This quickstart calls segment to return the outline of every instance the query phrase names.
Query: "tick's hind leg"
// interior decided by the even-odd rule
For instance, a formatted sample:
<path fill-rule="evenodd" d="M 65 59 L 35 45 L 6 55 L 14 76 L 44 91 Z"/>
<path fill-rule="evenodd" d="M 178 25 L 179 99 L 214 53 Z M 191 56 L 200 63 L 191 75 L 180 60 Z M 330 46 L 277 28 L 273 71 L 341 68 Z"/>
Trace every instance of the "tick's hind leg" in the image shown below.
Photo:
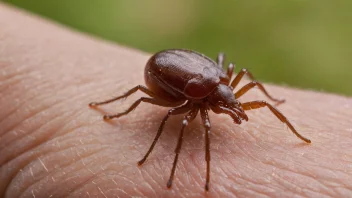
<path fill-rule="evenodd" d="M 218 54 L 216 61 L 219 67 L 222 68 L 223 68 L 223 66 L 225 58 L 225 54 L 221 52 L 219 53 Z"/>
<path fill-rule="evenodd" d="M 210 124 L 210 120 L 206 108 L 202 107 L 201 107 L 200 111 L 203 124 L 206 130 L 205 137 L 205 150 L 206 170 L 206 179 L 205 190 L 207 191 L 209 190 L 210 172 L 210 137 L 209 139 L 211 125 Z"/>
<path fill-rule="evenodd" d="M 253 75 L 246 69 L 242 69 L 236 76 L 234 80 L 233 80 L 230 85 L 234 90 L 245 74 L 253 81 L 249 83 L 243 87 L 235 93 L 235 98 L 237 99 L 247 92 L 248 91 L 255 86 L 256 86 L 270 99 L 278 103 L 282 103 L 286 100 L 282 99 L 281 100 L 273 98 L 268 92 L 267 92 L 262 83 L 255 81 Z"/>
<path fill-rule="evenodd" d="M 178 107 L 173 108 L 169 110 L 165 117 L 163 119 L 156 135 L 149 149 L 142 159 L 138 162 L 138 165 L 142 165 L 145 161 L 153 149 L 163 130 L 164 126 L 168 119 L 170 115 L 175 115 L 184 113 L 188 112 L 191 108 L 192 107 L 192 103 L 190 102 L 188 102 Z"/>
<path fill-rule="evenodd" d="M 250 102 L 244 103 L 243 102 L 242 107 L 245 111 L 246 110 L 256 109 L 264 107 L 268 107 L 273 114 L 281 121 L 286 124 L 297 137 L 304 141 L 308 143 L 311 143 L 311 140 L 308 139 L 299 134 L 287 118 L 277 109 L 276 108 L 265 101 L 254 101 Z"/>
<path fill-rule="evenodd" d="M 218 55 L 217 59 L 216 60 L 217 63 L 220 68 L 224 68 L 225 54 L 221 52 Z M 234 72 L 234 64 L 232 63 L 230 63 L 227 69 L 227 75 L 229 78 L 231 80 L 233 72 Z"/>
<path fill-rule="evenodd" d="M 167 183 L 167 187 L 170 188 L 172 184 L 173 178 L 175 173 L 176 167 L 178 161 L 178 157 L 181 149 L 183 138 L 184 129 L 188 124 L 190 122 L 195 118 L 199 110 L 199 107 L 196 106 L 191 109 L 191 110 L 184 118 L 182 123 L 182 127 L 179 136 L 176 149 L 175 150 L 176 155 L 174 159 L 173 166 L 171 172 L 170 177 Z"/>
<path fill-rule="evenodd" d="M 234 72 L 235 66 L 233 63 L 230 63 L 227 69 L 227 75 L 229 78 L 230 81 Z"/>
<path fill-rule="evenodd" d="M 112 115 L 104 115 L 103 119 L 108 120 L 113 118 L 117 118 L 127 114 L 134 110 L 141 102 L 144 102 L 160 106 L 167 107 L 173 107 L 179 104 L 177 103 L 172 103 L 168 102 L 158 99 L 152 98 L 142 97 L 136 101 L 125 111 L 124 112 Z"/>
<path fill-rule="evenodd" d="M 93 102 L 88 105 L 91 106 L 91 107 L 101 105 L 110 103 L 127 97 L 134 93 L 138 90 L 142 91 L 143 92 L 151 97 L 155 97 L 155 94 L 146 87 L 141 85 L 139 85 L 131 89 L 124 94 L 120 96 L 104 101 L 100 102 Z"/>

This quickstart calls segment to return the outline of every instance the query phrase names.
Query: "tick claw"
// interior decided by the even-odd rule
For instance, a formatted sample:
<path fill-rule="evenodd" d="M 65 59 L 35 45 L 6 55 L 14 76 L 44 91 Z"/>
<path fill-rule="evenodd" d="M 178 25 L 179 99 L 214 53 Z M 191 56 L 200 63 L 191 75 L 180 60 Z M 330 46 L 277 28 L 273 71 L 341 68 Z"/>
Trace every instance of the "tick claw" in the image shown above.
<path fill-rule="evenodd" d="M 278 100 L 275 105 L 276 106 L 277 106 L 285 102 L 285 99 L 280 99 L 282 100 Z"/>
<path fill-rule="evenodd" d="M 97 105 L 97 103 L 95 102 L 93 102 L 88 104 L 90 105 L 88 106 L 93 107 Z"/>
<path fill-rule="evenodd" d="M 277 102 L 279 103 L 283 103 L 287 100 L 284 99 L 282 99 Z"/>
<path fill-rule="evenodd" d="M 145 161 L 145 159 L 141 159 L 143 160 L 138 161 L 138 165 L 141 166 Z"/>
<path fill-rule="evenodd" d="M 303 140 L 307 143 L 311 143 L 311 140 L 306 138 L 303 138 Z"/>
<path fill-rule="evenodd" d="M 172 180 L 170 179 L 167 183 L 167 188 L 171 188 L 172 184 Z"/>
<path fill-rule="evenodd" d="M 104 120 L 108 120 L 112 119 L 112 117 L 108 115 L 104 115 L 103 118 Z"/>

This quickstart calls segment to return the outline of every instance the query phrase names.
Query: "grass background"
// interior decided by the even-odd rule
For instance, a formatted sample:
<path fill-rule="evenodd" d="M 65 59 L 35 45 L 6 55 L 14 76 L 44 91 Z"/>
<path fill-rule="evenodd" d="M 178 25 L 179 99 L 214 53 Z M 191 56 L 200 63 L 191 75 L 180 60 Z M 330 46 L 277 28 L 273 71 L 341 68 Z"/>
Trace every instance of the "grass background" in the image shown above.
<path fill-rule="evenodd" d="M 8 3 L 20 7 L 78 30 L 92 34 L 105 39 L 153 53 L 166 48 L 186 48 L 195 50 L 214 58 L 220 50 L 225 52 L 228 60 L 236 63 L 238 69 L 244 67 L 249 69 L 258 80 L 280 84 L 287 84 L 291 86 L 337 93 L 352 96 L 352 1 L 348 0 L 331 1 L 325 0 L 278 0 L 262 1 L 256 0 L 250 1 L 228 0 L 221 1 L 205 0 L 150 0 L 146 1 L 136 0 L 102 0 L 98 1 L 88 0 L 3 0 Z"/>

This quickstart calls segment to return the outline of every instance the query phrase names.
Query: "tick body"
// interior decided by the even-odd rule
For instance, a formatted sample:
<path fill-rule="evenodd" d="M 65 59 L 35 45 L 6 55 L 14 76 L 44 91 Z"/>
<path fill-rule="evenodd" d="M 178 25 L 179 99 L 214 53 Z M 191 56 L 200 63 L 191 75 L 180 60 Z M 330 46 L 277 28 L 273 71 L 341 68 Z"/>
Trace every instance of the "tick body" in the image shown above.
<path fill-rule="evenodd" d="M 120 117 L 127 114 L 133 110 L 142 102 L 150 103 L 158 106 L 171 107 L 163 119 L 155 137 L 149 149 L 144 156 L 138 163 L 139 165 L 143 164 L 153 149 L 163 130 L 165 123 L 171 115 L 185 114 L 182 124 L 175 152 L 176 153 L 167 187 L 171 187 L 178 159 L 182 144 L 184 130 L 188 124 L 196 117 L 199 111 L 205 131 L 205 149 L 206 171 L 206 180 L 205 189 L 209 190 L 210 172 L 210 138 L 209 138 L 211 126 L 208 111 L 211 110 L 218 114 L 223 113 L 229 115 L 232 119 L 234 123 L 239 124 L 243 121 L 249 121 L 245 111 L 264 107 L 268 107 L 271 112 L 282 122 L 285 123 L 296 136 L 309 144 L 311 141 L 299 134 L 287 118 L 276 108 L 265 101 L 260 100 L 242 103 L 238 100 L 241 96 L 254 87 L 258 87 L 269 99 L 280 104 L 285 100 L 279 100 L 271 96 L 260 82 L 255 81 L 251 73 L 243 68 L 232 80 L 232 75 L 234 71 L 234 65 L 230 63 L 226 72 L 223 68 L 224 56 L 221 52 L 216 62 L 206 56 L 191 50 L 174 49 L 158 52 L 149 59 L 145 67 L 144 77 L 147 87 L 139 85 L 131 89 L 124 94 L 115 98 L 101 102 L 93 102 L 89 104 L 91 107 L 109 103 L 120 99 L 125 98 L 139 90 L 150 96 L 148 97 L 143 97 L 134 102 L 126 111 L 113 115 L 105 115 L 103 119 L 107 120 Z M 252 81 L 236 91 L 235 89 L 240 81 L 246 74 Z"/>

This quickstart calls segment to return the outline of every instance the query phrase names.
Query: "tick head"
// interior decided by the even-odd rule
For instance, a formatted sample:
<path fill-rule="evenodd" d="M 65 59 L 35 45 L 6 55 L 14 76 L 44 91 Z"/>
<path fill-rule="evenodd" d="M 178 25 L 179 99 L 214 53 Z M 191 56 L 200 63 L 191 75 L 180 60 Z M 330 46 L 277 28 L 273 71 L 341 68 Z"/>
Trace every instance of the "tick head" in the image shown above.
<path fill-rule="evenodd" d="M 238 109 L 242 111 L 241 103 L 237 100 L 236 100 L 235 96 L 232 92 L 232 89 L 228 86 L 223 84 L 219 84 L 215 89 L 208 97 L 208 101 L 211 106 L 219 106 L 231 109 Z"/>
<path fill-rule="evenodd" d="M 230 110 L 232 112 L 238 116 L 242 119 L 247 121 L 248 119 L 247 115 L 245 114 L 240 102 L 236 99 L 233 93 L 231 88 L 226 85 L 222 84 L 219 84 L 213 92 L 207 97 L 210 106 L 212 110 L 216 113 L 224 113 L 224 109 Z"/>
<path fill-rule="evenodd" d="M 223 84 L 219 84 L 215 89 L 208 97 L 208 102 L 209 102 L 211 106 L 221 106 L 227 108 L 233 108 L 240 107 L 240 104 L 238 100 L 236 100 L 234 95 L 231 89 L 227 86 Z"/>

